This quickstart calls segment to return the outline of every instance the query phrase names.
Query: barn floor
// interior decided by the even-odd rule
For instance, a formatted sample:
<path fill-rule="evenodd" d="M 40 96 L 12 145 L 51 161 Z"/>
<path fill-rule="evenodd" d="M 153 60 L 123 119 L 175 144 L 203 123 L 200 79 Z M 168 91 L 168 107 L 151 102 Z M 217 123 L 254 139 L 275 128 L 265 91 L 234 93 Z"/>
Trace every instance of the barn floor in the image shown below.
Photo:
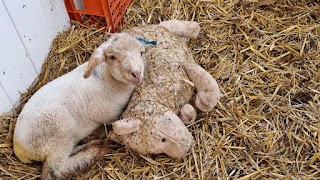
<path fill-rule="evenodd" d="M 162 20 L 173 19 L 195 20 L 200 23 L 202 30 L 199 38 L 191 40 L 189 44 L 196 60 L 217 79 L 223 94 L 220 102 L 212 112 L 202 114 L 197 122 L 189 127 L 195 139 L 195 144 L 186 158 L 175 160 L 162 155 L 140 156 L 118 144 L 111 145 L 112 150 L 103 161 L 97 163 L 88 170 L 77 175 L 74 179 L 320 179 L 320 2 L 316 0 L 264 0 L 247 2 L 243 0 L 188 0 L 184 1 L 174 0 L 170 1 L 162 0 L 136 0 L 127 12 L 125 28 L 129 28 L 142 23 L 157 23 Z M 15 110 L 0 117 L 0 179 L 38 179 L 41 169 L 41 164 L 24 165 L 14 155 L 12 149 L 12 135 L 16 119 L 24 104 L 36 90 L 48 82 L 71 70 L 88 58 L 92 52 L 107 36 L 102 29 L 85 28 L 76 24 L 72 29 L 57 36 L 39 77 L 34 86 L 21 96 L 22 101 Z"/>

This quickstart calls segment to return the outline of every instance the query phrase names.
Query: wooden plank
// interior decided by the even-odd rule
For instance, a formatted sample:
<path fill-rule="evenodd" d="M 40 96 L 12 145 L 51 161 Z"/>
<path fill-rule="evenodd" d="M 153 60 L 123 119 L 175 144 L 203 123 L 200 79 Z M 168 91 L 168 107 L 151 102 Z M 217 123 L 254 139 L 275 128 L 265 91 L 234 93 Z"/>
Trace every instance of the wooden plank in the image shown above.
<path fill-rule="evenodd" d="M 0 86 L 0 115 L 5 112 L 8 112 L 13 106 L 12 102 L 10 100 L 7 96 L 5 92 L 1 86 L 1 83 Z"/>
<path fill-rule="evenodd" d="M 0 21 L 2 25 L 2 28 L 0 28 L 0 38 L 2 42 L 0 50 L 1 57 L 0 62 L 0 82 L 4 91 L 5 91 L 12 103 L 16 103 L 20 97 L 20 92 L 25 92 L 32 83 L 37 76 L 37 74 L 27 54 L 27 52 L 22 43 L 6 9 L 2 1 L 0 1 Z M 3 104 L 7 103 L 8 101 L 4 99 Z M 9 105 L 12 106 L 12 104 Z"/>

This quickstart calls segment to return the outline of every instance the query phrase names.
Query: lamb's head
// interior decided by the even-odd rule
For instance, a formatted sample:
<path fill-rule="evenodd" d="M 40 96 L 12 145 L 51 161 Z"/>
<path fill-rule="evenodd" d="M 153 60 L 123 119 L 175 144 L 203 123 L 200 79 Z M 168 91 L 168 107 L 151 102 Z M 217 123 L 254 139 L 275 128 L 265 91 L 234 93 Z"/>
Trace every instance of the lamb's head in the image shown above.
<path fill-rule="evenodd" d="M 89 60 L 89 63 L 86 71 L 84 75 L 85 78 L 89 77 L 92 71 L 96 65 L 104 61 L 107 65 L 106 67 L 112 77 L 117 80 L 129 84 L 139 84 L 143 80 L 144 72 L 144 63 L 142 58 L 145 48 L 143 44 L 138 41 L 138 40 L 127 33 L 117 33 L 112 35 L 109 39 L 98 47 L 93 53 Z"/>
<path fill-rule="evenodd" d="M 189 150 L 192 144 L 193 140 L 191 133 L 189 132 L 187 128 L 176 114 L 171 111 L 168 111 L 163 114 L 155 117 L 146 117 L 143 121 L 137 118 L 123 119 L 117 121 L 113 123 L 113 130 L 109 134 L 111 139 L 117 142 L 124 144 L 133 150 L 139 153 L 144 154 L 158 154 L 163 153 L 173 158 L 180 158 L 184 156 Z"/>

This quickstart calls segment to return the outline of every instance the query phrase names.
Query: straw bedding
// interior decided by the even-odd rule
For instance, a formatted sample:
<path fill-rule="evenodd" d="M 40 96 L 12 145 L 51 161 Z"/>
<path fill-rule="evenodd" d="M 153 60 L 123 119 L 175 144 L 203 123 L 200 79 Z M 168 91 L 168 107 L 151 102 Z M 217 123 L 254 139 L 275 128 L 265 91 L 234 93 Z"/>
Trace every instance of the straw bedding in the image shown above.
<path fill-rule="evenodd" d="M 196 61 L 216 78 L 223 93 L 222 100 L 211 113 L 202 113 L 196 123 L 189 126 L 195 138 L 195 144 L 186 158 L 176 160 L 160 155 L 140 156 L 118 144 L 111 144 L 112 151 L 102 161 L 98 162 L 85 172 L 78 174 L 75 178 L 82 179 L 239 179 L 320 179 L 320 36 L 320 2 L 316 0 L 282 0 L 277 2 L 273 0 L 224 0 L 171 0 L 136 0 L 128 10 L 124 28 L 129 28 L 142 23 L 157 23 L 162 20 L 173 19 L 197 20 L 203 28 L 199 38 L 189 43 Z M 12 149 L 12 135 L 16 119 L 21 109 L 33 93 L 48 82 L 69 71 L 86 60 L 97 46 L 108 37 L 103 29 L 86 28 L 76 24 L 72 29 L 57 36 L 52 45 L 52 49 L 42 68 L 41 74 L 32 87 L 25 93 L 21 95 L 22 102 L 12 112 L 1 116 L 0 123 L 0 179 L 31 179 L 38 178 L 41 170 L 41 164 L 24 165 L 14 155 Z"/>

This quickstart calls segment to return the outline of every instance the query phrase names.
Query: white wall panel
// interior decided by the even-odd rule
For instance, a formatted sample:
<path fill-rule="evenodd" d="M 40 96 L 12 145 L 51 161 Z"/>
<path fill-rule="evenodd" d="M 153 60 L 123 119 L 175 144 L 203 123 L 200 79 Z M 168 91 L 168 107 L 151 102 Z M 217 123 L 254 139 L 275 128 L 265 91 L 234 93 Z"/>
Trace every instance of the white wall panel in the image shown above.
<path fill-rule="evenodd" d="M 61 15 L 56 13 L 66 11 L 62 0 L 46 0 L 46 2 L 41 3 L 41 0 L 3 0 L 4 4 L 6 7 L 16 28 L 31 59 L 38 73 L 39 72 L 44 60 L 48 54 L 51 43 L 56 34 L 58 29 L 62 25 L 52 25 L 55 23 L 59 22 L 60 20 L 64 22 L 63 24 L 68 24 L 68 19 L 65 12 Z M 43 5 L 46 8 L 42 8 Z M 56 2 L 59 1 L 60 3 Z M 53 16 L 56 15 L 56 17 Z"/>
<path fill-rule="evenodd" d="M 65 9 L 64 1 L 62 0 L 41 0 L 41 4 L 45 17 L 47 23 L 54 37 L 57 33 L 65 30 L 70 27 L 69 18 L 66 10 Z"/>
<path fill-rule="evenodd" d="M 37 74 L 28 56 L 27 57 L 27 52 L 23 45 L 13 24 L 2 2 L 0 2 L 0 21 L 4 28 L 0 28 L 0 33 L 1 45 L 0 52 L 1 56 L 0 65 L 0 82 L 3 88 L 6 92 L 12 102 L 16 102 L 20 96 L 20 92 L 25 92 L 37 76 Z"/>
<path fill-rule="evenodd" d="M 11 108 L 13 105 L 9 98 L 7 96 L 4 90 L 2 88 L 0 83 L 0 115 L 4 112 L 6 112 L 11 109 Z"/>
<path fill-rule="evenodd" d="M 41 69 L 41 67 L 49 52 L 52 40 L 54 39 L 57 33 L 65 30 L 70 27 L 69 19 L 65 8 L 63 0 L 0 0 L 0 21 L 1 25 L 0 32 L 0 52 L 1 56 L 0 61 L 0 114 L 9 110 L 10 110 L 20 97 L 20 93 L 26 92 L 27 89 L 36 78 Z"/>

